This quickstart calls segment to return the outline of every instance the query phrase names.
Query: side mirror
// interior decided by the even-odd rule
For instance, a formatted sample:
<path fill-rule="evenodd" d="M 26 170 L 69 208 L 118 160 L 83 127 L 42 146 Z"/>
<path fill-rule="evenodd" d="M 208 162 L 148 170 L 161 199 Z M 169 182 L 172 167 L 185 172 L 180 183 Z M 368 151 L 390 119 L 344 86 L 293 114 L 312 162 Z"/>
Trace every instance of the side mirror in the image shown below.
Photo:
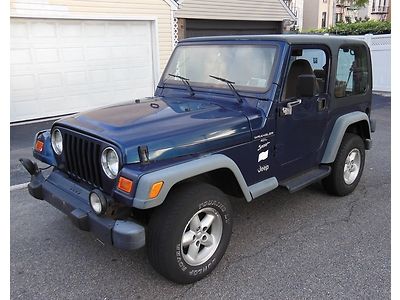
<path fill-rule="evenodd" d="M 316 95 L 317 87 L 317 83 L 315 75 L 310 75 L 302 74 L 304 75 L 299 75 L 297 80 L 296 95 L 298 97 L 312 97 Z"/>

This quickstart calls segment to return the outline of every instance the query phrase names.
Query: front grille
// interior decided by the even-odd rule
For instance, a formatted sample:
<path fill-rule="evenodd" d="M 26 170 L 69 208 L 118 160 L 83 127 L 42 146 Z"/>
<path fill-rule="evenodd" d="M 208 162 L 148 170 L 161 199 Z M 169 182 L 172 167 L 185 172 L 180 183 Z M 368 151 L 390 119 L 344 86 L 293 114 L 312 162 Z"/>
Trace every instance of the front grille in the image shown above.
<path fill-rule="evenodd" d="M 73 178 L 77 180 L 86 182 L 97 187 L 102 187 L 100 164 L 100 144 L 68 133 L 64 132 L 63 142 L 66 163 L 65 165 L 67 173 Z"/>

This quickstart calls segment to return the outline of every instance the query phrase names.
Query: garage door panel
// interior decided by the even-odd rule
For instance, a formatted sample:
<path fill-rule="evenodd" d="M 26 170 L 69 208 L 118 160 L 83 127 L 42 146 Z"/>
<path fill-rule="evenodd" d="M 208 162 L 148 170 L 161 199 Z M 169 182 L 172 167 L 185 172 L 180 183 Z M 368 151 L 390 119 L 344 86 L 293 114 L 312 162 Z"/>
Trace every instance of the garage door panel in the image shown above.
<path fill-rule="evenodd" d="M 82 36 L 82 22 L 80 21 L 68 21 L 70 22 L 61 23 L 59 24 L 59 28 L 60 36 L 63 38 L 78 38 Z"/>
<path fill-rule="evenodd" d="M 35 49 L 34 56 L 35 54 L 36 62 L 39 63 L 58 62 L 60 61 L 59 53 L 57 48 L 43 48 L 39 49 Z"/>
<path fill-rule="evenodd" d="M 61 115 L 126 101 L 153 94 L 155 85 L 153 72 L 151 26 L 150 21 L 127 21 L 30 19 L 12 18 L 11 25 L 11 120 L 16 121 Z"/>
<path fill-rule="evenodd" d="M 84 55 L 84 49 L 81 47 L 66 47 L 61 50 L 63 60 L 66 62 L 73 62 L 80 61 L 84 61 L 85 56 Z"/>
<path fill-rule="evenodd" d="M 87 104 L 88 102 L 86 109 L 89 109 L 89 103 L 95 102 L 99 105 L 96 106 L 99 107 L 109 105 L 113 103 L 111 102 L 113 101 L 109 100 L 113 98 L 113 92 L 109 90 L 105 91 L 100 91 L 94 92 L 89 95 L 88 94 L 88 99 Z"/>
<path fill-rule="evenodd" d="M 53 38 L 57 36 L 57 23 L 55 22 L 39 21 L 35 21 L 37 22 L 32 22 L 30 28 L 30 36 L 34 37 Z"/>
<path fill-rule="evenodd" d="M 107 27 L 107 35 L 113 37 L 124 37 L 129 34 L 129 26 L 126 24 L 109 24 Z"/>
<path fill-rule="evenodd" d="M 52 97 L 43 97 L 42 100 L 42 104 L 43 104 L 40 108 L 40 110 L 48 114 L 54 112 L 57 114 L 59 114 L 67 108 L 68 108 L 68 103 L 66 102 L 64 97 L 56 96 Z"/>
<path fill-rule="evenodd" d="M 62 73 L 41 73 L 43 74 L 38 74 L 38 80 L 39 86 L 41 89 L 50 88 L 62 88 L 63 82 L 62 77 Z"/>
<path fill-rule="evenodd" d="M 10 60 L 12 65 L 19 64 L 27 64 L 32 63 L 33 59 L 32 58 L 31 50 L 28 48 L 22 48 L 18 49 L 13 48 L 15 49 L 11 49 L 10 54 Z"/>
<path fill-rule="evenodd" d="M 28 24 L 25 22 L 21 22 L 18 21 L 14 22 L 10 29 L 10 36 L 15 39 L 16 38 L 28 38 Z"/>
<path fill-rule="evenodd" d="M 98 37 L 105 37 L 105 23 L 103 22 L 87 22 L 83 23 L 83 34 L 89 38 Z"/>
<path fill-rule="evenodd" d="M 66 85 L 72 87 L 70 86 L 81 85 L 86 85 L 87 83 L 86 72 L 84 71 L 76 71 L 74 72 L 66 72 L 64 77 L 65 81 L 64 81 Z"/>
<path fill-rule="evenodd" d="M 93 70 L 90 70 L 89 73 L 89 79 L 92 84 L 101 83 L 103 83 L 109 81 L 109 73 L 107 69 L 97 69 Z"/>
<path fill-rule="evenodd" d="M 37 113 L 37 107 L 35 107 L 36 100 L 31 100 L 29 101 L 25 101 L 17 102 L 13 103 L 13 105 L 11 109 L 11 113 L 15 115 L 17 115 L 24 119 L 29 119 L 32 113 Z"/>
<path fill-rule="evenodd" d="M 117 47 L 112 47 L 111 50 L 111 55 L 113 59 L 124 59 L 128 58 L 130 54 L 129 47 L 127 46 L 121 46 Z"/>
<path fill-rule="evenodd" d="M 31 90 L 35 88 L 35 76 L 33 75 L 28 74 L 26 75 L 21 75 L 11 76 L 11 89 L 12 91 L 19 90 L 24 90 L 29 89 Z"/>

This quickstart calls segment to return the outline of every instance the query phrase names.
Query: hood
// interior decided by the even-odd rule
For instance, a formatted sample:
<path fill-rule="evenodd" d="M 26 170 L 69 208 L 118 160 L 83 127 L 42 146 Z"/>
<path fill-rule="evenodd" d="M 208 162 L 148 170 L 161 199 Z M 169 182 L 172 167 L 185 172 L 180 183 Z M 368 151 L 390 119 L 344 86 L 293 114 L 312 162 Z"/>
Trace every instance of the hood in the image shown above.
<path fill-rule="evenodd" d="M 125 163 L 134 163 L 139 162 L 138 146 L 147 145 L 149 152 L 149 159 L 158 160 L 216 150 L 249 141 L 251 137 L 249 122 L 245 115 L 241 112 L 226 108 L 216 104 L 200 100 L 178 100 L 154 97 L 142 99 L 138 101 L 126 103 L 78 114 L 58 121 L 56 125 L 63 126 L 87 133 L 109 142 L 118 146 L 124 155 L 123 159 Z"/>

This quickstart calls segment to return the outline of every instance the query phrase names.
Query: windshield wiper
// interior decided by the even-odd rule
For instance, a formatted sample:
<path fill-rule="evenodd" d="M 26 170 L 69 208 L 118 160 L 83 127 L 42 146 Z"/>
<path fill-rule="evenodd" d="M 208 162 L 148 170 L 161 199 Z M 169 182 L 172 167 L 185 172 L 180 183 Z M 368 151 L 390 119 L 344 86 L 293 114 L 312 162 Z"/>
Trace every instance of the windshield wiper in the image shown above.
<path fill-rule="evenodd" d="M 209 77 L 213 78 L 220 81 L 227 83 L 228 86 L 231 90 L 237 99 L 239 103 L 243 103 L 243 99 L 242 98 L 235 88 L 234 86 L 235 82 L 228 80 L 224 78 L 218 77 L 213 75 L 209 75 Z"/>
<path fill-rule="evenodd" d="M 181 79 L 184 84 L 190 93 L 190 96 L 194 96 L 194 91 L 191 86 L 189 82 L 189 79 L 179 75 L 171 74 L 169 73 L 168 75 L 172 77 Z"/>

